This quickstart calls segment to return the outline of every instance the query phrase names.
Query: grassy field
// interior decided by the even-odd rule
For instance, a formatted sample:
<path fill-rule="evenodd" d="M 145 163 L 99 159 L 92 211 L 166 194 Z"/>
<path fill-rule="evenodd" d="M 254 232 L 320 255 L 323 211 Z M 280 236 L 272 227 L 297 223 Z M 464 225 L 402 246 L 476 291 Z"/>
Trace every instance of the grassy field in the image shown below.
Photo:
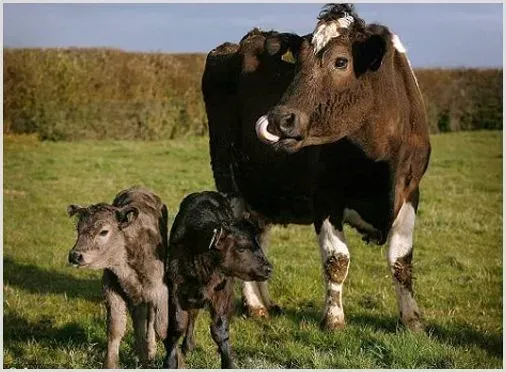
<path fill-rule="evenodd" d="M 348 230 L 351 264 L 343 298 L 348 325 L 344 331 L 324 334 L 318 327 L 323 303 L 323 287 L 318 250 L 312 226 L 275 227 L 269 256 L 276 267 L 270 289 L 273 297 L 285 310 L 285 315 L 267 320 L 249 319 L 237 315 L 232 323 L 232 341 L 238 367 L 247 368 L 498 368 L 503 367 L 502 292 L 502 132 L 464 132 L 432 136 L 433 156 L 427 175 L 422 182 L 422 199 L 416 228 L 414 257 L 415 291 L 427 325 L 427 334 L 411 334 L 398 325 L 394 293 L 385 258 L 385 247 L 366 246 L 355 232 Z M 68 203 L 110 202 L 119 190 L 135 184 L 146 186 L 159 194 L 168 206 L 172 220 L 184 195 L 194 191 L 215 188 L 210 172 L 207 138 L 191 138 L 162 142 L 93 141 L 70 143 L 42 143 L 32 137 L 4 136 L 4 258 L 3 307 L 4 368 L 100 368 L 105 350 L 105 310 L 101 297 L 99 272 L 73 269 L 67 263 L 67 255 L 75 240 L 74 222 L 65 215 Z M 218 368 L 219 360 L 208 330 L 209 316 L 201 314 L 197 324 L 197 348 L 186 360 L 190 368 Z M 132 333 L 128 333 L 121 349 L 122 367 L 135 368 Z M 164 353 L 160 342 L 157 362 L 160 367 Z"/>

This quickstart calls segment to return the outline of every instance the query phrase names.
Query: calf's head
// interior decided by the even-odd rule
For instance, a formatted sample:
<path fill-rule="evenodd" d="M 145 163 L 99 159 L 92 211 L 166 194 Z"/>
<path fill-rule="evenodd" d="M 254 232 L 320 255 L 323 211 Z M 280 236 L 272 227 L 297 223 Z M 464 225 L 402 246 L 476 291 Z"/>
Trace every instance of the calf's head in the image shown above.
<path fill-rule="evenodd" d="M 213 236 L 210 243 L 210 249 L 216 250 L 219 256 L 219 268 L 227 275 L 237 277 L 243 280 L 250 281 L 263 281 L 270 278 L 272 271 L 272 267 L 261 248 L 257 237 L 259 232 L 257 227 L 249 221 L 241 220 L 231 224 L 225 223 L 215 229 Z"/>
<path fill-rule="evenodd" d="M 386 50 L 387 28 L 373 25 L 366 27 L 363 21 L 355 14 L 351 5 L 335 5 L 326 8 L 321 14 L 317 25 L 313 34 L 304 37 L 297 55 L 295 76 L 277 105 L 257 120 L 256 131 L 259 139 L 275 148 L 289 152 L 295 152 L 305 146 L 334 142 L 358 129 L 374 107 L 373 81 L 378 78 Z"/>
<path fill-rule="evenodd" d="M 96 269 L 102 269 L 110 267 L 124 257 L 126 240 L 125 242 L 124 230 L 137 218 L 139 211 L 136 207 L 130 206 L 120 208 L 107 204 L 102 203 L 84 207 L 74 205 L 70 205 L 67 210 L 70 217 L 75 215 L 78 217 L 77 224 L 77 240 L 74 246 L 70 251 L 68 257 L 69 263 L 77 267 L 86 267 Z"/>

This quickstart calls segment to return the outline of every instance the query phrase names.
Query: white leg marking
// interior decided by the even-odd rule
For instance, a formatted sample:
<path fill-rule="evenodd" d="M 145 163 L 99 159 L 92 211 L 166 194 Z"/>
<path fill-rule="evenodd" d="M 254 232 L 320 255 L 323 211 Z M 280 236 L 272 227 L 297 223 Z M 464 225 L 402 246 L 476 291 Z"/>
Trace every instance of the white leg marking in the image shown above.
<path fill-rule="evenodd" d="M 389 238 L 388 263 L 392 273 L 399 309 L 401 313 L 401 320 L 409 327 L 415 329 L 419 327 L 418 321 L 420 314 L 417 304 L 413 296 L 411 289 L 406 287 L 405 283 L 401 283 L 396 277 L 396 270 L 395 268 L 397 260 L 407 256 L 412 253 L 413 238 L 413 234 L 415 222 L 415 211 L 413 207 L 410 203 L 404 203 L 401 208 L 393 224 Z M 408 280 L 411 284 L 411 268 L 409 268 L 409 276 Z"/>
<path fill-rule="evenodd" d="M 410 203 L 404 203 L 401 208 L 392 226 L 389 245 L 388 258 L 389 264 L 392 266 L 399 257 L 403 257 L 411 251 L 413 242 L 413 235 L 415 220 L 415 211 L 413 207 Z"/>
<path fill-rule="evenodd" d="M 263 303 L 261 294 L 257 282 L 251 281 L 243 281 L 243 294 L 246 300 L 248 307 L 254 309 L 261 308 L 265 308 Z"/>
<path fill-rule="evenodd" d="M 257 282 L 258 286 L 264 305 L 269 309 L 273 304 L 268 289 L 268 280 L 263 282 Z M 269 238 L 270 226 L 266 226 L 259 239 L 260 246 L 267 257 L 269 246 Z"/>
<path fill-rule="evenodd" d="M 324 322 L 324 326 L 331 329 L 344 326 L 344 314 L 342 302 L 343 283 L 347 275 L 349 263 L 349 252 L 345 240 L 344 231 L 336 230 L 327 218 L 323 223 L 318 237 L 324 274 L 325 286 L 325 297 Z M 345 259 L 346 268 L 340 268 L 341 272 L 331 273 L 332 269 L 339 268 L 340 259 Z M 335 266 L 329 265 L 329 259 L 334 259 Z"/>
<path fill-rule="evenodd" d="M 269 295 L 267 281 L 263 282 L 244 282 L 243 287 L 243 294 L 246 300 L 247 306 L 251 309 L 255 311 L 262 308 L 266 315 L 272 303 Z M 261 247 L 267 256 L 268 245 L 268 241 L 269 227 L 267 227 L 261 235 L 259 241 Z"/>

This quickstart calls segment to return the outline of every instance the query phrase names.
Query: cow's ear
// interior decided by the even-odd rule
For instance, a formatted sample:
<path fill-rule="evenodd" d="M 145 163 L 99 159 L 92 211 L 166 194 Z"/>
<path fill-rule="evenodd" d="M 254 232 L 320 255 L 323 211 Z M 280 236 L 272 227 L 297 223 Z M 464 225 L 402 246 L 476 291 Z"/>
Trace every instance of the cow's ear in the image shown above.
<path fill-rule="evenodd" d="M 131 206 L 126 206 L 117 210 L 116 211 L 116 218 L 118 222 L 120 228 L 124 228 L 128 226 L 136 220 L 139 214 L 139 210 L 137 207 Z"/>
<path fill-rule="evenodd" d="M 286 62 L 291 63 L 295 63 L 298 57 L 300 51 L 300 47 L 304 39 L 295 34 L 289 33 L 273 33 L 265 39 L 264 46 L 265 52 L 271 56 L 276 56 Z"/>
<path fill-rule="evenodd" d="M 382 63 L 386 50 L 386 46 L 387 44 L 384 37 L 380 35 L 375 34 L 370 36 L 364 41 L 359 41 L 354 43 L 352 48 L 354 64 L 354 70 L 357 77 L 369 70 L 375 71 L 378 70 Z"/>
<path fill-rule="evenodd" d="M 67 208 L 67 212 L 69 217 L 71 217 L 75 215 L 76 214 L 80 213 L 86 209 L 87 208 L 77 205 L 69 205 Z"/>

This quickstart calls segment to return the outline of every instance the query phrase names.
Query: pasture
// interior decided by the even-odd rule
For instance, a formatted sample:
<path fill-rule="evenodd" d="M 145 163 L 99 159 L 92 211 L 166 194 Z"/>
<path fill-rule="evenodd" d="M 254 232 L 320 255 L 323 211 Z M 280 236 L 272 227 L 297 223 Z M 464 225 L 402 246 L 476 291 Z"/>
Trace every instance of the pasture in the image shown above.
<path fill-rule="evenodd" d="M 463 132 L 432 135 L 433 152 L 428 171 L 421 185 L 421 201 L 415 233 L 414 258 L 415 292 L 426 322 L 427 333 L 411 334 L 399 326 L 394 292 L 385 258 L 386 248 L 366 245 L 354 231 L 347 229 L 351 258 L 349 276 L 345 283 L 343 299 L 347 323 L 345 330 L 326 334 L 319 329 L 324 294 L 319 254 L 312 226 L 274 227 L 269 256 L 275 267 L 270 289 L 272 296 L 285 311 L 284 315 L 267 320 L 244 318 L 238 310 L 231 326 L 231 336 L 238 366 L 242 368 L 503 368 L 502 292 L 502 132 Z M 182 197 L 195 190 L 214 189 L 206 137 L 190 137 L 156 142 L 120 141 L 40 142 L 33 136 L 8 136 L 4 137 L 4 173 L 3 318 L 4 368 L 100 368 L 106 348 L 105 311 L 101 295 L 100 272 L 74 269 L 67 264 L 67 255 L 75 240 L 74 222 L 66 216 L 66 205 L 111 202 L 117 192 L 132 185 L 142 185 L 158 193 L 168 206 L 171 222 Z M 202 311 L 196 326 L 197 349 L 186 359 L 188 368 L 219 368 L 219 358 L 209 332 L 209 316 Z M 121 345 L 122 368 L 135 368 L 131 331 Z M 161 366 L 164 350 L 160 342 L 156 365 Z"/>

